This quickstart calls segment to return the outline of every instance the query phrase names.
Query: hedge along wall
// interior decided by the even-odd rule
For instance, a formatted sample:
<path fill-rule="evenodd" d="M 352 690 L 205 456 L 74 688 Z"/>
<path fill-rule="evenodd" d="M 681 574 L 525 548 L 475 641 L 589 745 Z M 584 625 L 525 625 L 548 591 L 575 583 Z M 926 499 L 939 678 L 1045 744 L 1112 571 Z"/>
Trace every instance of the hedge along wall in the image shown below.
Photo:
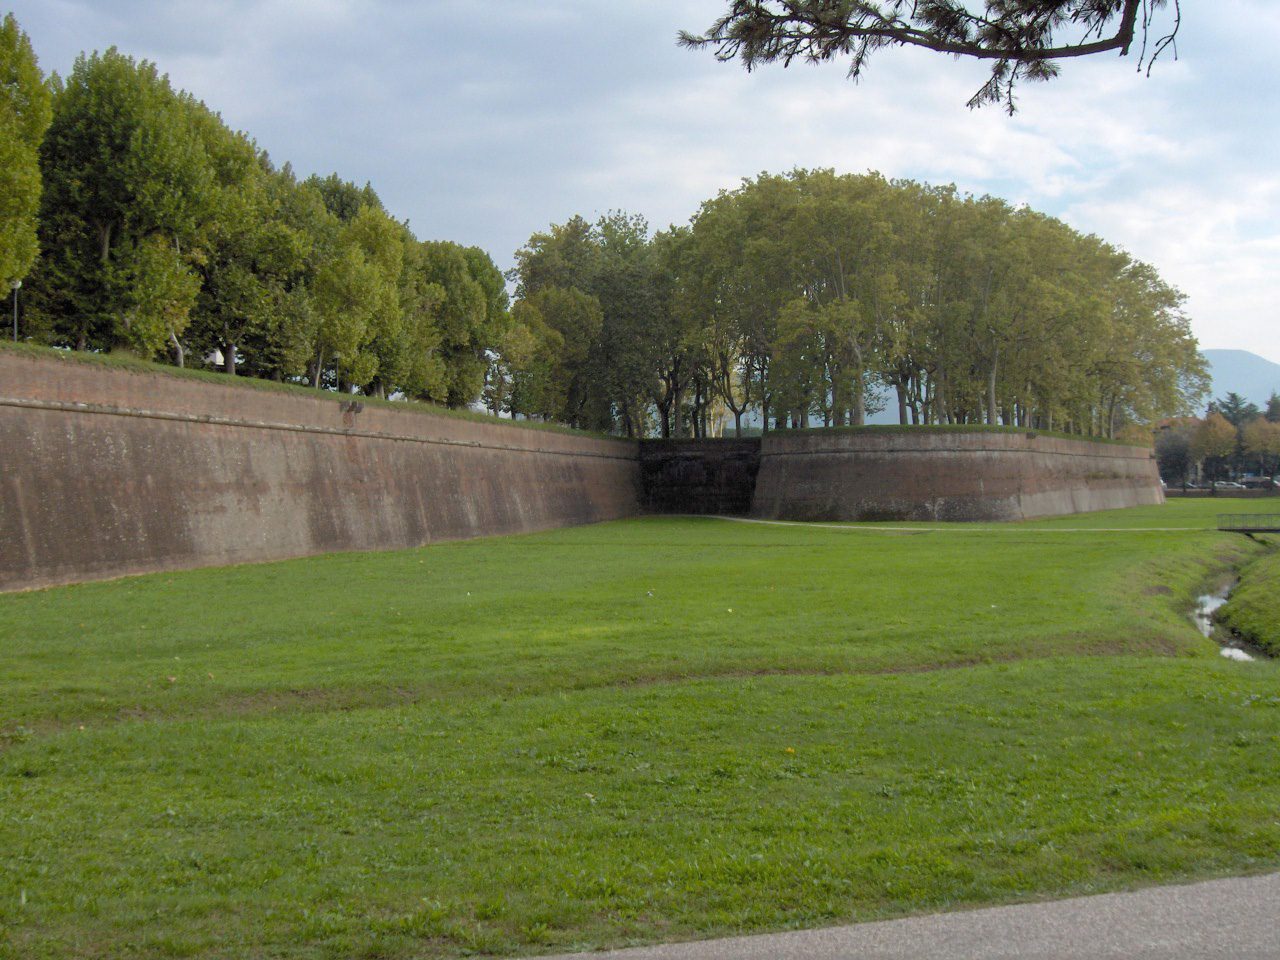
<path fill-rule="evenodd" d="M 517 533 L 624 517 L 638 512 L 638 444 L 362 404 L 358 398 L 311 396 L 128 370 L 17 351 L 0 350 L 0 591 L 155 571 L 286 558 L 330 551 L 405 548 L 442 540 Z"/>
<path fill-rule="evenodd" d="M 962 428 L 912 428 L 769 433 L 764 439 L 751 515 L 771 519 L 860 521 L 887 520 L 938 521 L 1004 521 L 1162 503 L 1164 499 L 1152 449 L 1021 431 L 967 431 Z"/>

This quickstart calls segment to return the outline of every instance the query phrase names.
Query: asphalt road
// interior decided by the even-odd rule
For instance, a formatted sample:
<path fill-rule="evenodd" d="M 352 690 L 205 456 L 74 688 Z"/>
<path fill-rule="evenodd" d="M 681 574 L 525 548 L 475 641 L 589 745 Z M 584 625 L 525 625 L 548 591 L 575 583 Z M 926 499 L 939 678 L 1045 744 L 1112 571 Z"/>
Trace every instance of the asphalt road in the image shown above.
<path fill-rule="evenodd" d="M 1105 957 L 1144 960 L 1276 960 L 1280 957 L 1280 873 L 1040 903 L 948 913 L 840 927 L 574 955 L 600 960 L 903 960 L 1098 960 Z M 549 960 L 569 960 L 570 954 Z"/>

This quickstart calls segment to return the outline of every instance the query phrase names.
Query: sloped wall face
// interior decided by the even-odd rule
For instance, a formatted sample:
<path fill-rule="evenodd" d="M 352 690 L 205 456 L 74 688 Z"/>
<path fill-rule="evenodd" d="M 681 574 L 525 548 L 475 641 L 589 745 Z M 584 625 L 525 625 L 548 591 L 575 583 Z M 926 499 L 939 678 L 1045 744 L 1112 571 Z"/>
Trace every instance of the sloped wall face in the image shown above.
<path fill-rule="evenodd" d="M 751 515 L 768 519 L 862 521 L 1006 521 L 1161 503 L 1164 499 L 1151 449 L 1038 435 L 1031 433 L 904 430 L 875 430 L 804 434 L 773 433 L 765 437 Z"/>
<path fill-rule="evenodd" d="M 286 558 L 330 551 L 405 548 L 442 540 L 517 533 L 628 516 L 638 512 L 638 454 L 635 442 L 614 441 L 456 419 L 419 412 L 126 371 L 0 351 L 0 591 L 153 571 Z"/>
<path fill-rule="evenodd" d="M 760 459 L 760 439 L 714 439 L 710 440 L 645 440 L 640 444 L 641 504 L 645 512 L 665 514 L 747 515 L 750 511 Z"/>

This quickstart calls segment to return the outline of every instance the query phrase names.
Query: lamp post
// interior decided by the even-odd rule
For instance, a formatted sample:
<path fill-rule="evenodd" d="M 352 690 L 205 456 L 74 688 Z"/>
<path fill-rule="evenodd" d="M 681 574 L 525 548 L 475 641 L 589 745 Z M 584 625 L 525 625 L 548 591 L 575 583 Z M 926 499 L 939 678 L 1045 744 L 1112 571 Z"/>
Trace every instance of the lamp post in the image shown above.
<path fill-rule="evenodd" d="M 13 280 L 11 285 L 13 292 L 13 339 L 16 344 L 18 338 L 18 291 L 22 285 L 22 280 Z"/>

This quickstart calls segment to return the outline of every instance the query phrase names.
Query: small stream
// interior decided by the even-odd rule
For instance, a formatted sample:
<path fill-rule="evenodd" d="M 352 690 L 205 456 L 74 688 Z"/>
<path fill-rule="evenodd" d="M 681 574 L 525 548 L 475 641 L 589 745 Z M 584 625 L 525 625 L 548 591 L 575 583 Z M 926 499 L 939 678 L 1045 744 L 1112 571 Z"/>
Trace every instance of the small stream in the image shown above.
<path fill-rule="evenodd" d="M 1251 661 L 1256 658 L 1244 648 L 1238 639 L 1232 636 L 1224 629 L 1217 629 L 1213 619 L 1214 612 L 1226 602 L 1237 582 L 1231 581 L 1215 591 L 1197 597 L 1197 605 L 1192 615 L 1192 619 L 1205 637 L 1216 640 L 1222 644 L 1220 652 L 1223 657 L 1239 661 Z"/>

